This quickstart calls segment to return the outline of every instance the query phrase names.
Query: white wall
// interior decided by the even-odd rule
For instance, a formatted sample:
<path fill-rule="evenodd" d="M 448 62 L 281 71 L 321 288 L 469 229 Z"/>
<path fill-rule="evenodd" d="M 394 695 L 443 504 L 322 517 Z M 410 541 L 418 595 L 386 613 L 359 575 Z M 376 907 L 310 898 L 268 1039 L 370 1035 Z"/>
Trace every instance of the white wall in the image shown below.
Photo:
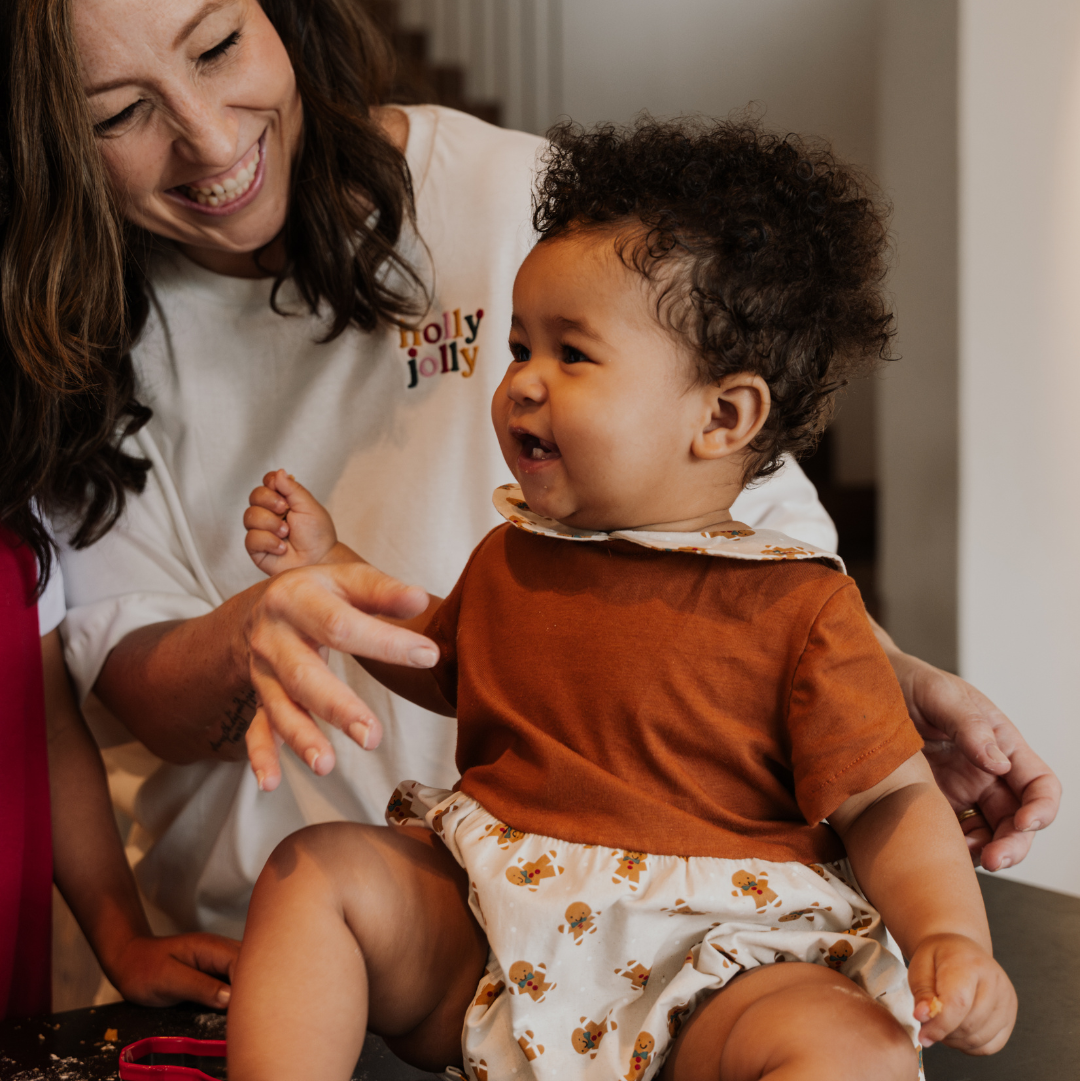
<path fill-rule="evenodd" d="M 879 563 L 884 622 L 901 647 L 943 668 L 956 671 L 957 507 L 957 0 L 883 0 L 881 16 L 876 173 L 893 205 L 894 260 L 890 281 L 898 323 L 896 350 L 902 357 L 878 376 Z"/>
<path fill-rule="evenodd" d="M 720 117 L 753 101 L 764 104 L 768 126 L 828 136 L 843 155 L 866 165 L 872 160 L 874 122 L 875 0 L 684 0 L 662 3 L 652 0 L 569 0 L 563 5 L 563 111 L 586 125 L 601 120 L 625 122 L 646 107 L 657 117 L 699 112 Z"/>
<path fill-rule="evenodd" d="M 1060 818 L 1016 873 L 1017 878 L 1080 895 L 1080 710 L 1076 676 L 1080 671 L 1080 459 L 1078 447 L 1080 388 L 1080 58 L 1080 6 L 1071 0 L 961 0 L 960 97 L 961 314 L 960 323 L 960 652 L 962 673 L 995 698 L 1060 774 L 1066 790 Z"/>

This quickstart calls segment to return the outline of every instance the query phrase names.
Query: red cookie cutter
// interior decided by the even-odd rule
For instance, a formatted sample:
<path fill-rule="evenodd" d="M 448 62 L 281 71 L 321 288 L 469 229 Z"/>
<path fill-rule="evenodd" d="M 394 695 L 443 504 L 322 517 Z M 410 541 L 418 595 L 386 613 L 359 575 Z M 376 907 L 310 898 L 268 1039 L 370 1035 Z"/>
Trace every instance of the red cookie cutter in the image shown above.
<path fill-rule="evenodd" d="M 184 1059 L 224 1059 L 226 1055 L 226 1040 L 201 1040 L 184 1037 L 149 1037 L 123 1047 L 119 1060 L 119 1076 L 122 1081 L 217 1081 L 196 1065 L 189 1065 Z M 154 1061 L 162 1057 L 167 1061 Z"/>

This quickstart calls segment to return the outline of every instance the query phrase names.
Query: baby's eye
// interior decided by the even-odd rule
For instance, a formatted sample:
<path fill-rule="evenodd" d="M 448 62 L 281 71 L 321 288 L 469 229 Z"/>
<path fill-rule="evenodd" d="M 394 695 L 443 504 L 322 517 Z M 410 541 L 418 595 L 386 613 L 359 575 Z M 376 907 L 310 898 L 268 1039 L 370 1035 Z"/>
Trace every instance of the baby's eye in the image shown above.
<path fill-rule="evenodd" d="M 563 361 L 567 364 L 573 364 L 585 362 L 589 362 L 589 357 L 576 348 L 569 346 L 563 346 Z"/>
<path fill-rule="evenodd" d="M 531 350 L 522 344 L 515 342 L 511 342 L 509 347 L 514 360 L 518 362 L 527 362 L 531 357 Z"/>

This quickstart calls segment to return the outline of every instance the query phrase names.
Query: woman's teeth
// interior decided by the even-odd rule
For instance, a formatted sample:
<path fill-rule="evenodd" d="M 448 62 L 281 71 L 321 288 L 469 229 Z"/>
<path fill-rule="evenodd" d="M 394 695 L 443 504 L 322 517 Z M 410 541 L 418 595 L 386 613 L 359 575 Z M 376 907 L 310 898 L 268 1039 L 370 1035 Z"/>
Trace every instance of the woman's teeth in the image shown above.
<path fill-rule="evenodd" d="M 222 182 L 207 186 L 185 186 L 184 191 L 187 196 L 200 204 L 214 207 L 225 205 L 246 193 L 254 179 L 261 156 L 261 149 L 257 144 L 255 154 L 251 161 L 233 177 L 227 178 Z"/>

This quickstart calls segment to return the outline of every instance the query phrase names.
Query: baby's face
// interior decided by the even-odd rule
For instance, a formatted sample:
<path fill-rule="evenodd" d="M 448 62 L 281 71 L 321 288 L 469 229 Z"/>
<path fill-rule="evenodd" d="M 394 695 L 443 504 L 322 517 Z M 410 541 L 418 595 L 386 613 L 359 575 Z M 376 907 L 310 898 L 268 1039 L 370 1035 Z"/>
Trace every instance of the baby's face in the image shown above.
<path fill-rule="evenodd" d="M 696 392 L 692 355 L 657 318 L 654 288 L 637 272 L 629 269 L 618 259 L 610 232 L 588 231 L 541 242 L 525 260 L 515 281 L 513 322 L 510 335 L 511 363 L 492 402 L 492 416 L 503 454 L 530 507 L 539 514 L 582 528 L 607 530 L 673 523 L 697 512 L 700 494 L 691 446 L 693 430 L 708 422 L 708 401 Z"/>

